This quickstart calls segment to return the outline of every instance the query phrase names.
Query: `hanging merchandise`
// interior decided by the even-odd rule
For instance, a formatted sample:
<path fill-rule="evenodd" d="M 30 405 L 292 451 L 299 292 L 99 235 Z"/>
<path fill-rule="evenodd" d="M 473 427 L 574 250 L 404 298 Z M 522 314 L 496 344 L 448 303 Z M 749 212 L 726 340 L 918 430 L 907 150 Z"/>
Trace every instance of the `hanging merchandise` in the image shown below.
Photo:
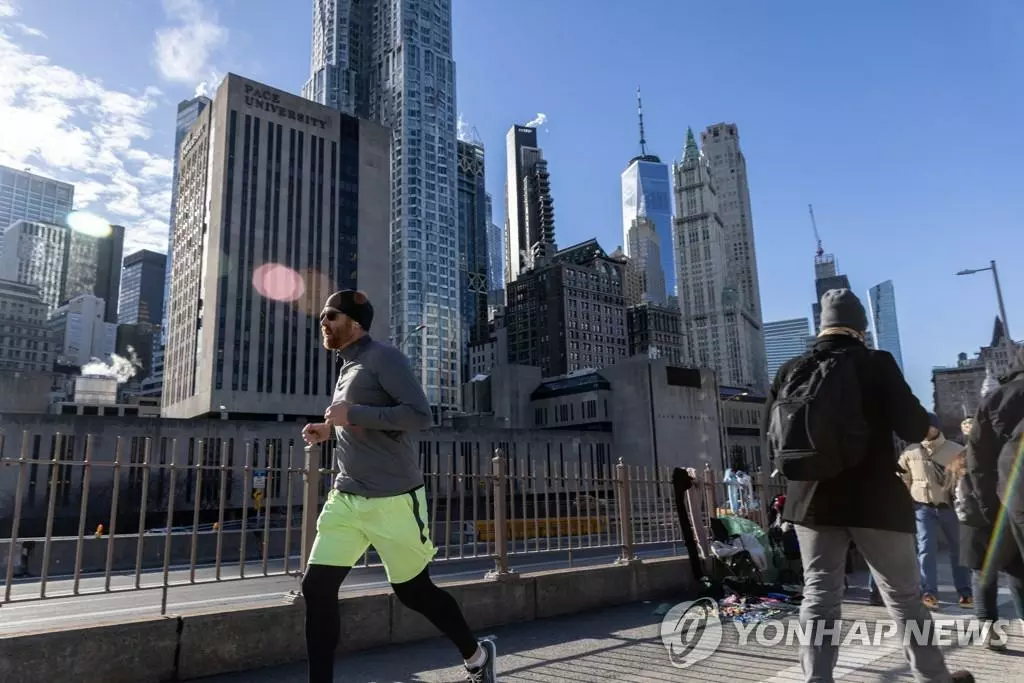
<path fill-rule="evenodd" d="M 730 468 L 725 471 L 723 478 L 727 491 L 729 508 L 733 514 L 745 514 L 749 511 L 755 509 L 751 477 L 746 472 Z"/>

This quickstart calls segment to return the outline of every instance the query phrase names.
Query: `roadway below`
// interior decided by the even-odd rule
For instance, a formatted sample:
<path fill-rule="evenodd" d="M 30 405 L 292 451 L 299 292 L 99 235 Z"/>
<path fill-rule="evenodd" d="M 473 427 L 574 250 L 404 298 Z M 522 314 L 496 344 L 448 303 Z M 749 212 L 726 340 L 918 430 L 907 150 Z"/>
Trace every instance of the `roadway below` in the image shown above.
<path fill-rule="evenodd" d="M 0 606 L 0 635 L 80 627 L 160 615 L 166 591 L 166 614 L 186 615 L 192 613 L 264 606 L 287 600 L 299 587 L 299 577 L 283 575 L 284 558 L 268 560 L 268 572 L 278 575 L 262 576 L 262 561 L 248 562 L 245 567 L 246 579 L 239 581 L 240 569 L 238 563 L 221 566 L 221 581 L 216 580 L 216 569 L 212 566 L 196 567 L 194 584 L 190 580 L 190 568 L 178 566 L 168 573 L 168 587 L 163 590 L 163 570 L 148 570 L 141 575 L 142 590 L 134 590 L 135 572 L 120 573 L 111 576 L 111 592 L 105 592 L 105 576 L 88 575 L 80 578 L 78 596 L 73 594 L 73 581 L 67 577 L 50 578 L 47 583 L 45 599 L 39 599 L 40 585 L 38 578 L 22 579 L 12 587 L 11 601 Z M 509 565 L 519 573 L 609 563 L 618 557 L 620 550 L 616 547 L 574 548 L 570 556 L 566 549 L 510 554 Z M 440 582 L 482 578 L 494 565 L 494 559 L 485 556 L 440 560 L 432 565 L 431 574 Z M 387 587 L 383 567 L 355 567 L 342 587 L 341 593 Z M 645 546 L 636 552 L 640 559 L 685 554 L 685 547 L 669 543 Z M 299 562 L 294 557 L 289 566 L 296 572 Z M 446 549 L 442 545 L 437 556 L 443 558 Z M 521 542 L 516 549 L 524 550 Z"/>

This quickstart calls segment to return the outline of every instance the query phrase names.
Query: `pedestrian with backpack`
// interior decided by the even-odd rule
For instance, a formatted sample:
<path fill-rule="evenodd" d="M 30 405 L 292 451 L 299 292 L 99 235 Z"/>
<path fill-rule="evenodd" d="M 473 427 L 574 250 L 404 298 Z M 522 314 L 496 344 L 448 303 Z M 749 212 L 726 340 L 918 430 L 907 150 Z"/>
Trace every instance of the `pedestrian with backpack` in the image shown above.
<path fill-rule="evenodd" d="M 979 518 L 994 529 L 988 544 L 988 561 L 982 570 L 981 583 L 985 585 L 992 580 L 991 574 L 1024 555 L 1024 451 L 1024 347 L 1018 347 L 1010 371 L 999 380 L 999 386 L 983 398 L 967 440 L 966 468 L 969 485 L 977 500 Z"/>
<path fill-rule="evenodd" d="M 782 365 L 768 394 L 766 426 L 776 466 L 788 480 L 783 518 L 796 526 L 804 572 L 804 597 L 800 613 L 801 629 L 813 628 L 811 641 L 799 649 L 806 682 L 831 681 L 839 649 L 830 634 L 841 618 L 846 556 L 852 540 L 870 568 L 891 617 L 900 625 L 915 621 L 920 632 L 929 627 L 930 614 L 921 601 L 915 542 L 915 522 L 912 498 L 898 476 L 892 433 L 914 443 L 935 435 L 926 412 L 905 381 L 891 353 L 866 348 L 867 315 L 858 297 L 847 288 L 827 291 L 821 299 L 821 329 L 811 351 Z M 965 670 L 950 674 L 938 645 L 925 639 L 907 638 L 905 652 L 917 682 L 973 683 L 974 677 Z"/>

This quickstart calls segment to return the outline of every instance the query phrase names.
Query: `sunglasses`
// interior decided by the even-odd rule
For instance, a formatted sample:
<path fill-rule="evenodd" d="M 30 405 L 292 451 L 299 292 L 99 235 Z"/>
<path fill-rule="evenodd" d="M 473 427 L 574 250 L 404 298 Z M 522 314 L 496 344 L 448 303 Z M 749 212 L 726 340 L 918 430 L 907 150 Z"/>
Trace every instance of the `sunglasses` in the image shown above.
<path fill-rule="evenodd" d="M 332 309 L 325 309 L 320 315 L 319 319 L 322 324 L 325 320 L 331 322 L 336 320 L 342 315 L 339 311 Z"/>

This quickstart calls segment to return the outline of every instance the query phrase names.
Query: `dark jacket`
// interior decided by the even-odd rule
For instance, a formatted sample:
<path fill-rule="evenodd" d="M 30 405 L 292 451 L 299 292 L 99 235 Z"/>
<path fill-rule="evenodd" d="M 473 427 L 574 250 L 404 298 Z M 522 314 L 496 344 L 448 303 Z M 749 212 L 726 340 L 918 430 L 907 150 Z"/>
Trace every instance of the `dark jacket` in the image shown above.
<path fill-rule="evenodd" d="M 1024 422 L 1024 348 L 1020 348 L 1009 374 L 1000 379 L 1000 386 L 985 398 L 978 410 L 972 430 L 968 438 L 967 457 L 967 476 L 978 501 L 979 511 L 988 525 L 993 525 L 999 516 L 1001 506 L 1006 502 L 1008 516 L 1021 548 L 1015 549 L 1019 555 L 1024 547 L 1024 495 L 1020 494 L 1024 484 L 1018 481 L 1012 492 L 1017 494 L 1010 500 L 1002 500 L 1017 454 L 1016 449 L 1010 442 L 1015 432 Z M 1008 541 L 1011 535 L 1005 532 L 1001 537 Z M 995 550 L 1000 554 L 1003 548 Z"/>
<path fill-rule="evenodd" d="M 783 518 L 797 524 L 871 528 L 913 533 L 915 529 L 914 509 L 910 493 L 897 474 L 897 454 L 894 448 L 893 432 L 906 441 L 918 442 L 926 437 L 929 429 L 929 416 L 907 384 L 892 355 L 884 351 L 866 350 L 856 358 L 864 403 L 864 414 L 873 431 L 869 456 L 857 467 L 849 470 L 833 480 L 821 482 L 788 482 Z M 768 395 L 765 416 L 766 433 L 772 407 L 787 375 L 808 354 L 788 362 L 780 368 Z M 843 335 L 829 335 L 818 339 L 813 351 L 836 350 L 862 344 L 855 338 Z"/>
<path fill-rule="evenodd" d="M 982 570 L 991 543 L 994 526 L 987 521 L 983 513 L 979 499 L 970 477 L 965 473 L 957 490 L 956 503 L 957 513 L 960 520 L 960 564 L 973 570 Z M 1005 538 L 992 554 L 992 567 L 998 571 L 1002 571 L 1019 578 L 1024 578 L 1024 560 L 1012 538 L 1012 533 L 1004 533 Z"/>

